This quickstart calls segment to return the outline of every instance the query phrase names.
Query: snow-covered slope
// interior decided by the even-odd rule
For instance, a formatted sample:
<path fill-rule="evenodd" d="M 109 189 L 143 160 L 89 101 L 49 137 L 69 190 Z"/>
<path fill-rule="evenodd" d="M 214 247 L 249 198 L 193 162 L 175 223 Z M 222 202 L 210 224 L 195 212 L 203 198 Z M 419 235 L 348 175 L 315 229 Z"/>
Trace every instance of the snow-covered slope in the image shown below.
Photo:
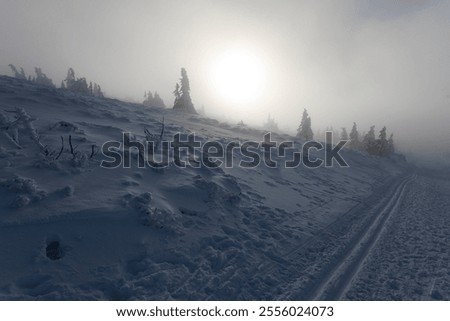
<path fill-rule="evenodd" d="M 319 277 L 321 269 L 337 248 L 329 245 L 335 242 L 337 237 L 346 237 L 365 217 L 365 211 L 354 212 L 356 208 L 375 195 L 382 197 L 391 183 L 399 181 L 407 169 L 407 164 L 398 159 L 383 159 L 345 150 L 343 154 L 350 167 L 274 169 L 261 165 L 253 169 L 239 168 L 179 168 L 173 165 L 163 169 L 137 168 L 135 158 L 132 168 L 105 169 L 100 167 L 101 153 L 91 158 L 72 158 L 67 140 L 70 135 L 77 150 L 89 156 L 92 145 L 100 146 L 111 139 L 121 141 L 123 132 L 130 132 L 143 140 L 145 127 L 155 133 L 159 132 L 161 118 L 165 119 L 165 140 L 178 132 L 185 134 L 194 133 L 203 141 L 212 140 L 224 143 L 231 141 L 262 140 L 263 131 L 234 126 L 196 115 L 187 115 L 169 110 L 155 109 L 110 99 L 99 99 L 35 86 L 30 83 L 7 77 L 0 77 L 0 113 L 13 120 L 13 109 L 19 107 L 36 120 L 32 122 L 41 142 L 57 154 L 61 147 L 61 136 L 66 143 L 59 160 L 52 161 L 45 157 L 26 129 L 18 129 L 19 148 L 2 130 L 0 137 L 0 298 L 5 299 L 265 299 L 277 299 L 295 277 L 298 288 L 308 289 L 308 285 Z M 294 139 L 285 135 L 273 135 L 279 141 Z"/>

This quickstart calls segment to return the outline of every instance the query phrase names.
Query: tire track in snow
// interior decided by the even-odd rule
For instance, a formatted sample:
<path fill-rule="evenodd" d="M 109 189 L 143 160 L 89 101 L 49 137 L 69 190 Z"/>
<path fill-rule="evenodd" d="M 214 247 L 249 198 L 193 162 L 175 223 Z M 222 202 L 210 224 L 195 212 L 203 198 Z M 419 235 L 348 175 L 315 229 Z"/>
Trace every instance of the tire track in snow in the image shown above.
<path fill-rule="evenodd" d="M 407 178 L 400 182 L 394 193 L 386 202 L 379 215 L 375 216 L 370 225 L 366 228 L 362 229 L 344 252 L 342 256 L 336 261 L 331 269 L 322 276 L 321 280 L 312 290 L 309 295 L 309 300 L 340 300 L 346 293 L 355 277 L 361 269 L 374 246 L 377 242 L 381 235 L 386 223 L 391 215 L 395 212 L 402 198 L 405 188 L 410 181 L 415 180 L 415 175 Z"/>

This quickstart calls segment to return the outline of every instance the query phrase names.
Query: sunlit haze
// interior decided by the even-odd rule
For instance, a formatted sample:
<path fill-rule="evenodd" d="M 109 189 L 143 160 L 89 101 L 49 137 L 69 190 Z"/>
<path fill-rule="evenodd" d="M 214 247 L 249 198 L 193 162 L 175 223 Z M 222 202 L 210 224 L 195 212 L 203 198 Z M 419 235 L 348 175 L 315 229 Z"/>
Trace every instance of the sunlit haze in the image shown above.
<path fill-rule="evenodd" d="M 254 102 L 263 103 L 262 98 L 264 86 L 266 81 L 265 66 L 256 54 L 242 49 L 230 49 L 218 57 L 211 67 L 211 75 L 214 87 L 223 100 L 240 106 L 245 109 L 245 104 L 255 105 Z"/>
<path fill-rule="evenodd" d="M 101 84 L 106 96 L 142 103 L 144 91 L 158 91 L 168 107 L 172 106 L 174 85 L 178 81 L 181 67 L 186 68 L 190 77 L 192 101 L 196 107 L 204 106 L 207 116 L 235 123 L 241 120 L 253 126 L 261 126 L 270 112 L 283 132 L 294 134 L 304 108 L 310 113 L 314 132 L 332 126 L 337 130 L 344 126 L 349 130 L 355 120 L 363 133 L 373 124 L 379 129 L 384 125 L 394 132 L 399 149 L 418 157 L 442 161 L 449 152 L 450 74 L 450 2 L 437 0 L 411 1 L 299 1 L 295 0 L 273 1 L 208 1 L 204 0 L 190 1 L 35 1 L 1 0 L 0 23 L 0 73 L 11 75 L 8 63 L 22 66 L 29 75 L 37 65 L 58 85 L 64 78 L 69 67 L 73 67 L 76 74 Z"/>

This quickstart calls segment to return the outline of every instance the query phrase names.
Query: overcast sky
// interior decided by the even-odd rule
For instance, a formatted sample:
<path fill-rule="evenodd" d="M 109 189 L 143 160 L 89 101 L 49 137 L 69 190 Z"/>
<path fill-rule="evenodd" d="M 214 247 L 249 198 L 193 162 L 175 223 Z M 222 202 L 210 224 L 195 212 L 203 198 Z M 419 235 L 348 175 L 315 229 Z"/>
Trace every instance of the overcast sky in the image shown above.
<path fill-rule="evenodd" d="M 172 91 L 182 66 L 186 68 L 190 77 L 193 101 L 197 108 L 204 105 L 208 114 L 214 116 L 228 116 L 231 122 L 241 119 L 250 124 L 261 124 L 270 112 L 285 131 L 293 133 L 298 125 L 304 107 L 311 113 L 314 130 L 329 126 L 350 128 L 355 120 L 363 132 L 371 125 L 386 126 L 395 133 L 402 150 L 443 155 L 443 150 L 450 154 L 450 1 L 386 0 L 331 1 L 267 0 L 141 1 L 48 1 L 0 0 L 0 73 L 9 74 L 8 63 L 22 66 L 30 74 L 37 65 L 59 86 L 69 67 L 73 67 L 78 77 L 85 77 L 100 84 L 108 96 L 141 101 L 145 90 L 159 91 L 168 106 L 173 102 Z M 266 77 L 264 91 L 251 102 L 240 105 L 231 103 L 212 88 L 211 69 L 219 56 L 231 48 L 241 48 L 252 52 L 262 63 Z"/>

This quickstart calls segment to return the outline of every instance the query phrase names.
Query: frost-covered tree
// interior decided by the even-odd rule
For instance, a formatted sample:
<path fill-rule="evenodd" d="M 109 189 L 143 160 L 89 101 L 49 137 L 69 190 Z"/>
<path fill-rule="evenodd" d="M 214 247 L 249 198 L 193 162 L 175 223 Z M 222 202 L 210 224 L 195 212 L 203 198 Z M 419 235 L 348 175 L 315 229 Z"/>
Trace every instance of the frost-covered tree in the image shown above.
<path fill-rule="evenodd" d="M 177 104 L 181 97 L 181 95 L 179 83 L 176 83 L 175 89 L 174 89 L 173 93 L 175 97 L 174 104 L 174 105 L 178 105 Z"/>
<path fill-rule="evenodd" d="M 390 138 L 389 136 L 387 147 L 388 155 L 396 153 L 395 152 L 395 148 L 393 136 L 395 135 L 392 133 L 391 133 Z"/>
<path fill-rule="evenodd" d="M 69 68 L 65 80 L 64 80 L 66 84 L 66 88 L 69 90 L 73 90 L 74 85 L 76 81 L 75 74 L 74 70 L 71 68 Z"/>
<path fill-rule="evenodd" d="M 263 124 L 263 129 L 270 132 L 278 132 L 279 130 L 278 125 L 274 119 L 274 118 L 271 117 L 270 113 L 269 113 L 267 121 Z"/>
<path fill-rule="evenodd" d="M 77 79 L 72 88 L 73 91 L 78 92 L 84 94 L 89 94 L 89 91 L 87 81 L 85 77 Z"/>
<path fill-rule="evenodd" d="M 190 93 L 190 83 L 185 68 L 181 68 L 181 72 L 180 87 L 181 95 L 189 95 Z"/>
<path fill-rule="evenodd" d="M 359 134 L 357 127 L 357 125 L 354 121 L 352 129 L 349 136 L 350 140 L 349 144 L 349 148 L 357 150 L 358 149 L 360 149 L 361 145 Z"/>
<path fill-rule="evenodd" d="M 53 83 L 52 79 L 48 78 L 45 73 L 42 72 L 41 68 L 37 68 L 37 66 L 35 69 L 36 77 L 34 81 L 36 84 L 47 87 L 55 88 L 55 86 Z"/>
<path fill-rule="evenodd" d="M 191 99 L 190 92 L 190 85 L 186 70 L 183 68 L 181 68 L 181 73 L 180 84 L 178 88 L 178 92 L 174 92 L 175 97 L 175 101 L 173 109 L 191 113 L 197 113 Z"/>
<path fill-rule="evenodd" d="M 14 77 L 19 79 L 26 80 L 33 82 L 38 85 L 48 87 L 55 88 L 55 86 L 53 83 L 52 79 L 48 78 L 45 73 L 42 72 L 41 68 L 35 67 L 35 70 L 36 76 L 33 76 L 29 75 L 27 79 L 27 77 L 25 73 L 23 68 L 21 66 L 20 71 L 13 65 L 11 63 L 9 66 L 14 74 Z"/>
<path fill-rule="evenodd" d="M 369 132 L 365 135 L 363 139 L 362 144 L 363 149 L 369 153 L 370 154 L 376 154 L 377 152 L 376 145 L 375 130 L 375 126 L 371 126 Z"/>
<path fill-rule="evenodd" d="M 95 97 L 103 98 L 104 96 L 104 95 L 101 89 L 100 85 L 98 85 L 98 84 L 94 82 L 93 90 L 92 91 L 92 95 Z"/>
<path fill-rule="evenodd" d="M 370 155 L 385 156 L 389 155 L 393 152 L 392 148 L 393 148 L 393 136 L 390 137 L 391 143 L 389 141 L 387 138 L 387 130 L 385 125 L 380 131 L 377 139 L 375 139 L 375 133 L 374 126 L 371 126 L 370 130 L 365 136 L 363 140 L 362 144 L 364 148 Z M 392 147 L 391 149 L 390 143 Z"/>
<path fill-rule="evenodd" d="M 153 101 L 154 101 L 153 95 L 151 91 L 145 92 L 145 96 L 144 94 L 145 99 L 143 103 L 146 106 L 151 106 L 153 105 Z"/>
<path fill-rule="evenodd" d="M 297 130 L 297 137 L 304 140 L 312 140 L 314 135 L 311 126 L 311 118 L 310 118 L 306 109 L 304 109 L 304 110 L 301 122 Z"/>
<path fill-rule="evenodd" d="M 104 96 L 102 91 L 100 85 L 94 82 L 92 86 L 92 82 L 88 85 L 86 78 L 76 78 L 74 70 L 71 68 L 69 68 L 66 78 L 64 81 L 66 85 L 65 86 L 66 89 L 75 92 L 88 95 L 91 95 L 95 97 L 103 98 Z"/>
<path fill-rule="evenodd" d="M 19 79 L 26 80 L 27 80 L 27 78 L 25 74 L 24 70 L 21 66 L 20 71 L 19 73 L 18 69 L 12 64 L 9 64 L 9 66 L 13 72 L 14 73 L 14 77 Z"/>
<path fill-rule="evenodd" d="M 158 92 L 155 91 L 154 97 L 154 101 L 155 107 L 164 108 L 166 108 L 165 104 L 163 100 L 158 93 Z"/>
<path fill-rule="evenodd" d="M 387 130 L 386 126 L 385 126 L 380 130 L 379 137 L 376 141 L 376 147 L 377 149 L 376 154 L 380 156 L 386 156 L 388 153 L 388 149 Z"/>
<path fill-rule="evenodd" d="M 387 133 L 386 131 L 387 129 L 385 125 L 380 132 L 379 135 L 379 139 L 384 142 L 385 141 L 387 140 Z"/>
<path fill-rule="evenodd" d="M 163 100 L 155 90 L 154 96 L 151 91 L 148 91 L 148 94 L 146 91 L 144 97 L 143 105 L 151 107 L 164 108 L 166 108 L 165 104 Z"/>
<path fill-rule="evenodd" d="M 349 136 L 345 127 L 343 127 L 340 135 L 340 139 L 343 140 L 349 140 Z"/>
<path fill-rule="evenodd" d="M 153 95 L 151 91 L 148 91 L 148 93 L 146 92 L 145 91 L 143 104 L 145 106 L 152 106 L 153 102 Z"/>

